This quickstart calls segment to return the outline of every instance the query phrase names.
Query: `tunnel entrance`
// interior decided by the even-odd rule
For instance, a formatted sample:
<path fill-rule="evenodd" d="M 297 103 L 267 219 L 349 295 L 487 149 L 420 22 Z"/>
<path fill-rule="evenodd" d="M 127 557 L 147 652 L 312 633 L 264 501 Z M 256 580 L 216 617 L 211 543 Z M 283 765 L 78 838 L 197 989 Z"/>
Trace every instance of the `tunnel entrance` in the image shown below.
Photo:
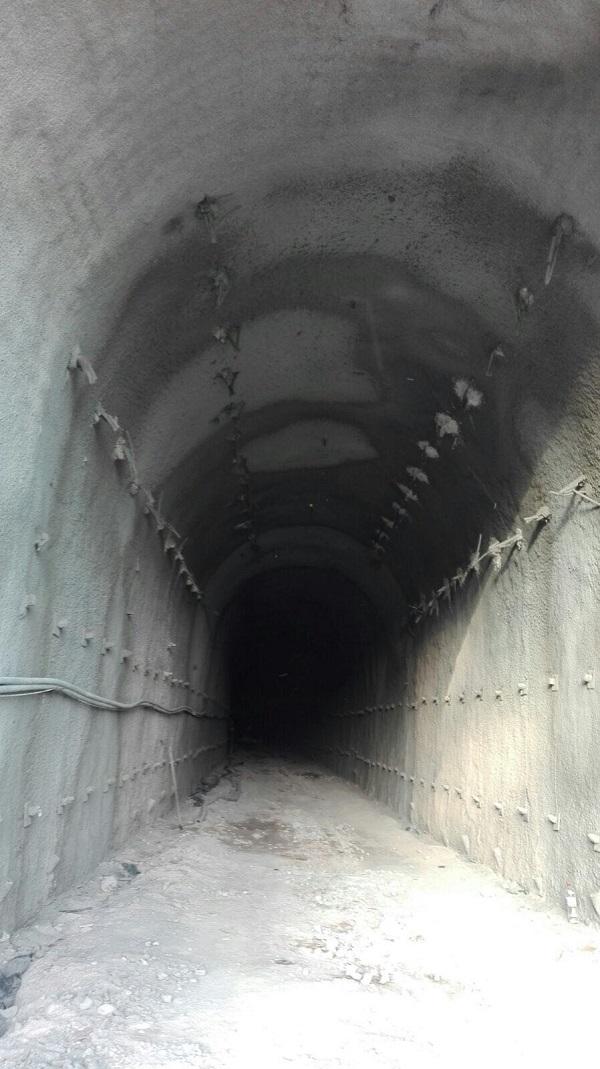
<path fill-rule="evenodd" d="M 369 599 L 345 576 L 331 568 L 285 567 L 252 578 L 240 588 L 226 616 L 225 673 L 229 680 L 234 734 L 239 743 L 259 742 L 281 750 L 307 751 L 314 729 L 325 714 L 357 701 L 375 689 L 377 678 L 384 668 L 386 643 L 383 625 Z"/>

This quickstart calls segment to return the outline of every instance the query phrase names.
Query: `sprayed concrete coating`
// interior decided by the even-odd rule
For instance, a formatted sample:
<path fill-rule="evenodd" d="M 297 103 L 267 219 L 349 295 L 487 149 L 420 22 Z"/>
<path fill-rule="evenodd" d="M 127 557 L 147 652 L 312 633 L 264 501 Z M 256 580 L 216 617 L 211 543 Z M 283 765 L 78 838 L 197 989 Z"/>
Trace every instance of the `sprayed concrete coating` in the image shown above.
<path fill-rule="evenodd" d="M 90 872 L 113 845 L 172 804 L 171 748 L 182 795 L 225 755 L 233 627 L 242 635 L 250 588 L 255 621 L 267 625 L 275 601 L 301 597 L 297 568 L 333 570 L 361 593 L 345 601 L 338 581 L 320 591 L 323 620 L 347 619 L 355 672 L 310 709 L 303 745 L 419 827 L 532 891 L 560 902 L 572 883 L 584 918 L 600 888 L 598 577 L 600 558 L 598 375 L 598 8 L 592 2 L 507 3 L 314 0 L 310 3 L 64 2 L 9 5 L 4 15 L 2 160 L 2 477 L 0 485 L 1 676 L 58 679 L 127 703 L 144 696 L 167 708 L 186 707 L 211 716 L 92 710 L 60 695 L 3 697 L 0 707 L 0 917 L 5 929 L 31 918 L 43 903 Z M 278 571 L 269 599 L 247 585 Z M 556 496 L 582 474 L 588 481 Z"/>

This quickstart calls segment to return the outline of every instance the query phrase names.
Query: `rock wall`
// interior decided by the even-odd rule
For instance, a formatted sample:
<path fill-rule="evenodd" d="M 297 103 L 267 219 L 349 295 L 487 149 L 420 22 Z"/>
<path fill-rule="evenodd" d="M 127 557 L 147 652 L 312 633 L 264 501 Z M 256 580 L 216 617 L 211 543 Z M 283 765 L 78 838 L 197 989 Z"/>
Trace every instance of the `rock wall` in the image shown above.
<path fill-rule="evenodd" d="M 46 382 L 36 383 L 46 402 L 28 413 L 15 406 L 6 413 L 14 428 L 11 451 L 4 456 L 2 561 L 3 593 L 0 620 L 0 677 L 66 681 L 98 696 L 136 705 L 131 711 L 101 710 L 57 693 L 0 697 L 0 917 L 6 929 L 26 920 L 50 897 L 76 882 L 144 822 L 167 810 L 173 804 L 172 751 L 180 792 L 185 795 L 207 769 L 224 757 L 226 744 L 225 707 L 204 691 L 208 657 L 206 610 L 181 575 L 176 541 L 157 510 L 149 511 L 144 489 L 132 486 L 128 461 L 116 444 L 121 435 L 102 420 L 94 422 L 98 394 L 80 369 L 68 371 L 65 357 Z M 142 698 L 170 710 L 186 707 L 202 715 L 182 713 L 170 716 L 137 705 Z"/>
<path fill-rule="evenodd" d="M 398 676 L 381 671 L 379 689 L 358 708 L 341 707 L 329 713 L 317 748 L 335 770 L 386 803 L 408 823 L 494 869 L 529 892 L 563 902 L 567 885 L 575 888 L 583 917 L 596 918 L 593 899 L 600 905 L 600 711 L 597 592 L 600 557 L 600 511 L 588 481 L 582 492 L 555 494 L 573 480 L 563 478 L 592 472 L 597 431 L 593 415 L 580 411 L 581 398 L 573 402 L 557 437 L 550 442 L 519 511 L 524 540 L 503 550 L 496 566 L 493 555 L 439 597 L 402 645 L 403 669 Z M 542 521 L 523 521 L 541 511 Z"/>

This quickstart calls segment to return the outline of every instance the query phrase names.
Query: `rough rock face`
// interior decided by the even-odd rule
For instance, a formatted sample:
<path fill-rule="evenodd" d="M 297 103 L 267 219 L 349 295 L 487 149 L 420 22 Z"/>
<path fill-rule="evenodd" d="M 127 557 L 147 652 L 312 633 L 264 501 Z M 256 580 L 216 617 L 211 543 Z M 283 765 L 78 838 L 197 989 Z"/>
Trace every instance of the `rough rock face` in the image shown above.
<path fill-rule="evenodd" d="M 3 387 L 0 403 L 3 467 L 0 494 L 1 653 L 0 906 L 5 927 L 30 917 L 48 897 L 78 880 L 138 825 L 172 804 L 174 785 L 184 794 L 224 757 L 230 704 L 244 731 L 288 733 L 412 821 L 524 886 L 561 897 L 570 882 L 587 908 L 599 887 L 597 576 L 600 560 L 598 374 L 598 10 L 592 1 L 515 2 L 384 0 L 103 4 L 65 0 L 57 11 L 41 4 L 8 4 L 3 45 Z"/>

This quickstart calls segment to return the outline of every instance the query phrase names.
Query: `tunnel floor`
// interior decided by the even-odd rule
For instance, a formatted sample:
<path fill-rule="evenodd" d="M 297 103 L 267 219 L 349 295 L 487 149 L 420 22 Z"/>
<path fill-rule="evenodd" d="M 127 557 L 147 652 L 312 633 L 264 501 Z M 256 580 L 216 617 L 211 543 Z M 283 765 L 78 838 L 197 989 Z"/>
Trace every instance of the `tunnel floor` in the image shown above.
<path fill-rule="evenodd" d="M 238 756 L 225 776 L 196 805 L 189 799 L 182 807 L 182 831 L 171 817 L 144 831 L 84 885 L 47 908 L 35 924 L 0 944 L 2 961 L 16 952 L 35 952 L 12 1011 L 13 1027 L 0 1044 L 0 1065 L 17 1069 L 231 1069 L 241 1067 L 336 1067 L 474 1065 L 534 1065 L 547 1056 L 551 1065 L 588 1051 L 595 1017 L 600 941 L 595 933 L 546 910 L 544 904 L 424 837 L 410 833 L 378 805 L 317 766 L 256 754 Z"/>

